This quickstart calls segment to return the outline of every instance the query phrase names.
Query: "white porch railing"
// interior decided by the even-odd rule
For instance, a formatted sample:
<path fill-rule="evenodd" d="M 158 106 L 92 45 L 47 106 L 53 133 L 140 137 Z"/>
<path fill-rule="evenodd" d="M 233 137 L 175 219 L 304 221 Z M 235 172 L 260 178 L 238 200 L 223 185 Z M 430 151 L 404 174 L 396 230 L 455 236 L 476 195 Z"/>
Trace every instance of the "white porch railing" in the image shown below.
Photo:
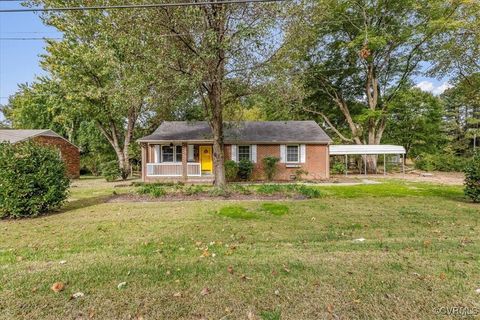
<path fill-rule="evenodd" d="M 181 177 L 183 174 L 183 168 L 181 163 L 148 163 L 147 166 L 147 176 L 151 176 L 156 177 L 154 176 L 163 177 Z"/>
<path fill-rule="evenodd" d="M 147 163 L 147 176 L 152 177 L 179 177 L 183 176 L 183 167 L 182 163 Z M 201 168 L 200 163 L 187 163 L 187 176 L 201 176 Z"/>
<path fill-rule="evenodd" d="M 202 175 L 201 171 L 201 167 L 200 163 L 187 163 L 187 176 L 200 176 Z"/>

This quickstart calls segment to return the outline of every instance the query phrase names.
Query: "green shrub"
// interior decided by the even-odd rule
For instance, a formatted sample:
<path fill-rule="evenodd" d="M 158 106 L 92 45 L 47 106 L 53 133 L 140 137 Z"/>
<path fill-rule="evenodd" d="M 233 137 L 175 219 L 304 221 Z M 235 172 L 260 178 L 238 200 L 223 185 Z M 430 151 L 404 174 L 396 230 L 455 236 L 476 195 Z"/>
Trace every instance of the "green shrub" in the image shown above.
<path fill-rule="evenodd" d="M 261 207 L 262 210 L 274 215 L 279 216 L 281 216 L 289 212 L 289 207 L 285 205 L 281 204 L 269 203 L 263 203 Z"/>
<path fill-rule="evenodd" d="M 278 170 L 278 166 L 277 165 L 280 160 L 280 158 L 271 156 L 268 156 L 262 159 L 263 167 L 264 172 L 268 181 L 272 181 L 274 178 Z"/>
<path fill-rule="evenodd" d="M 333 174 L 344 174 L 345 172 L 345 164 L 340 162 L 336 162 L 331 166 L 330 171 Z"/>
<path fill-rule="evenodd" d="M 196 195 L 205 192 L 204 188 L 202 186 L 198 185 L 191 185 L 186 188 L 185 187 L 184 193 L 187 195 Z"/>
<path fill-rule="evenodd" d="M 58 150 L 38 145 L 32 142 L 15 144 L 0 143 L 0 217 L 20 217 L 37 216 L 58 208 L 63 204 L 68 195 L 68 189 L 70 185 L 70 181 L 67 177 L 65 164 L 60 157 Z"/>
<path fill-rule="evenodd" d="M 231 160 L 227 160 L 224 164 L 225 170 L 225 176 L 227 181 L 234 181 L 238 178 L 237 177 L 239 171 L 239 167 L 237 163 L 235 161 Z"/>
<path fill-rule="evenodd" d="M 138 190 L 138 193 L 144 195 L 149 195 L 155 197 L 160 197 L 166 195 L 166 191 L 163 186 L 156 184 L 147 184 L 140 186 Z"/>
<path fill-rule="evenodd" d="M 238 164 L 238 177 L 243 180 L 250 180 L 253 172 L 254 165 L 251 161 L 244 159 L 245 160 L 241 160 Z"/>
<path fill-rule="evenodd" d="M 319 189 L 318 188 L 301 185 L 297 187 L 297 192 L 302 195 L 308 198 L 319 198 L 321 195 L 321 193 Z"/>
<path fill-rule="evenodd" d="M 230 196 L 230 191 L 224 188 L 218 188 L 214 187 L 209 191 L 209 195 L 212 197 L 226 197 Z"/>
<path fill-rule="evenodd" d="M 256 218 L 256 216 L 253 212 L 249 211 L 243 207 L 239 206 L 227 206 L 222 208 L 218 211 L 219 216 L 220 215 L 226 217 L 237 219 L 251 219 Z"/>
<path fill-rule="evenodd" d="M 465 175 L 465 185 L 464 192 L 466 196 L 474 202 L 480 202 L 480 152 L 477 152 L 467 165 L 464 171 Z"/>
<path fill-rule="evenodd" d="M 302 168 L 295 170 L 295 180 L 297 181 L 299 181 L 303 180 L 303 175 L 308 175 L 308 171 L 307 171 Z"/>
<path fill-rule="evenodd" d="M 260 185 L 257 189 L 257 193 L 264 194 L 272 194 L 281 192 L 283 190 L 281 186 L 276 184 L 262 184 L 264 185 Z"/>
<path fill-rule="evenodd" d="M 229 187 L 230 191 L 238 193 L 245 195 L 253 194 L 252 193 L 252 191 L 248 188 L 242 185 L 238 184 L 230 184 Z"/>
<path fill-rule="evenodd" d="M 297 186 L 292 184 L 263 184 L 257 188 L 257 193 L 264 194 L 269 194 L 269 195 L 277 193 L 288 193 L 295 192 L 297 188 Z"/>
<path fill-rule="evenodd" d="M 101 165 L 101 170 L 102 176 L 107 180 L 105 181 L 111 182 L 115 181 L 120 177 L 121 177 L 122 173 L 120 169 L 117 161 L 113 160 L 113 161 L 106 162 Z"/>
<path fill-rule="evenodd" d="M 415 168 L 422 170 L 429 171 L 443 171 L 447 172 L 452 171 L 459 172 L 464 170 L 468 162 L 468 159 L 461 157 L 455 155 L 449 152 L 438 154 L 423 154 L 419 155 L 415 161 Z"/>

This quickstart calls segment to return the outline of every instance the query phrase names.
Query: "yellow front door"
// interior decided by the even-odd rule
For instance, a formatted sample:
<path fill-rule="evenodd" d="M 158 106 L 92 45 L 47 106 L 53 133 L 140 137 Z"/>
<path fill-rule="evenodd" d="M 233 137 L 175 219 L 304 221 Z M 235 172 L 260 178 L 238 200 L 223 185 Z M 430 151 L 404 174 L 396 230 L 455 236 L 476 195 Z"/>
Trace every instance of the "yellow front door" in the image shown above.
<path fill-rule="evenodd" d="M 212 146 L 200 146 L 199 150 L 200 156 L 201 168 L 202 172 L 207 172 L 212 173 L 213 164 L 212 159 Z"/>

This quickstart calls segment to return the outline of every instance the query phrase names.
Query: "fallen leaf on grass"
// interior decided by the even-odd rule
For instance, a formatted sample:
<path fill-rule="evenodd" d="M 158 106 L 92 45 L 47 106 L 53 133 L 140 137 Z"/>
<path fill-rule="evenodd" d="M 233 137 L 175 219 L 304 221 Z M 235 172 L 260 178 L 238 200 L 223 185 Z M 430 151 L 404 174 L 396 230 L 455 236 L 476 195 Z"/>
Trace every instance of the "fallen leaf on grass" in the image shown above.
<path fill-rule="evenodd" d="M 127 283 L 128 282 L 122 282 L 118 284 L 117 287 L 119 289 L 124 289 L 126 287 Z"/>
<path fill-rule="evenodd" d="M 66 260 L 63 260 L 59 261 L 59 264 L 65 264 L 68 262 Z"/>
<path fill-rule="evenodd" d="M 245 274 L 242 274 L 240 278 L 243 280 L 252 280 L 252 278 L 251 277 L 247 277 Z"/>
<path fill-rule="evenodd" d="M 285 265 L 283 265 L 283 270 L 288 273 L 290 273 L 290 269 Z"/>
<path fill-rule="evenodd" d="M 276 289 L 274 293 L 276 293 L 274 294 L 278 296 L 280 293 L 281 292 L 277 289 L 277 291 Z"/>
<path fill-rule="evenodd" d="M 181 292 L 177 292 L 173 294 L 173 297 L 178 297 L 176 298 L 181 297 L 182 297 L 182 293 Z"/>
<path fill-rule="evenodd" d="M 202 289 L 201 294 L 202 295 L 207 295 L 211 293 L 211 290 L 207 287 L 206 287 Z"/>
<path fill-rule="evenodd" d="M 232 266 L 228 266 L 227 269 L 228 273 L 233 274 L 234 272 L 234 270 Z"/>
<path fill-rule="evenodd" d="M 74 293 L 71 297 L 71 299 L 77 299 L 83 297 L 84 297 L 84 293 L 80 292 L 76 292 L 78 293 Z"/>
<path fill-rule="evenodd" d="M 328 304 L 327 307 L 327 311 L 331 314 L 333 313 L 334 309 L 334 308 L 333 304 Z"/>
<path fill-rule="evenodd" d="M 52 285 L 51 290 L 53 290 L 55 292 L 60 292 L 64 290 L 65 286 L 62 282 L 57 282 Z"/>
<path fill-rule="evenodd" d="M 423 242 L 423 246 L 425 247 L 429 247 L 431 244 L 432 243 L 431 240 L 426 240 Z"/>
<path fill-rule="evenodd" d="M 478 294 L 480 294 L 480 288 L 478 288 L 474 291 Z"/>
<path fill-rule="evenodd" d="M 441 280 L 445 280 L 446 278 L 446 274 L 442 272 L 443 273 L 440 273 L 439 277 Z"/>

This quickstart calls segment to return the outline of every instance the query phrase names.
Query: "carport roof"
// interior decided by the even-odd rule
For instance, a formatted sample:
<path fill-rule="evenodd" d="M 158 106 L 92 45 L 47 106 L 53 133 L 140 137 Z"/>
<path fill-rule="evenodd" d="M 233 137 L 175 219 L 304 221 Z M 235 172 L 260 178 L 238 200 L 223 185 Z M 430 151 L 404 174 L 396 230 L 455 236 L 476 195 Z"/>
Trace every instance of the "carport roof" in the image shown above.
<path fill-rule="evenodd" d="M 330 145 L 330 155 L 364 155 L 387 154 L 404 154 L 407 152 L 403 146 L 391 145 Z"/>

